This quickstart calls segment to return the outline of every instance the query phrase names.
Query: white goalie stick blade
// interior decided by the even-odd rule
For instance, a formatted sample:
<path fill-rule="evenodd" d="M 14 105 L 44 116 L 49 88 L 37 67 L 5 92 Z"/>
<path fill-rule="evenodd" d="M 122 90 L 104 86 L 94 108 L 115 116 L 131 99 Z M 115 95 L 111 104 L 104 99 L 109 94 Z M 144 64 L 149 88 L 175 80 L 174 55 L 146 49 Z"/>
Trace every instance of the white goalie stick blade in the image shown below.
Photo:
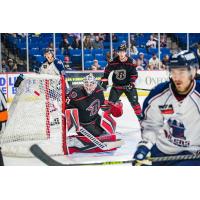
<path fill-rule="evenodd" d="M 98 147 L 103 150 L 109 150 L 115 148 L 121 147 L 124 143 L 122 140 L 113 141 L 112 143 L 112 141 L 108 142 L 102 142 L 91 134 L 91 133 L 84 128 L 82 127 L 80 127 L 80 130 L 79 130 L 81 134 L 88 138 L 88 139 Z"/>

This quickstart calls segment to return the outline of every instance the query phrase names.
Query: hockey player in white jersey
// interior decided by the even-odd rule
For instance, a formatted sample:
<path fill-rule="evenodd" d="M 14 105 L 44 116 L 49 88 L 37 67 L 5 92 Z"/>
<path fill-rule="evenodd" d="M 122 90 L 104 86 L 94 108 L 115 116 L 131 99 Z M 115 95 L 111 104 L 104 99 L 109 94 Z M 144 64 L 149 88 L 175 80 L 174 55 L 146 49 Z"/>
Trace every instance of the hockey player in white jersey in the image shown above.
<path fill-rule="evenodd" d="M 63 65 L 62 61 L 54 57 L 54 53 L 53 49 L 49 48 L 48 47 L 45 51 L 44 56 L 46 59 L 40 68 L 39 71 L 40 74 L 44 74 L 57 75 L 65 75 L 64 65 Z"/>
<path fill-rule="evenodd" d="M 54 57 L 54 50 L 50 48 L 47 48 L 44 53 L 45 60 L 41 66 L 39 70 L 40 75 L 41 74 L 58 75 L 65 75 L 64 65 L 63 65 L 62 61 Z M 17 78 L 14 85 L 15 87 L 19 87 L 19 86 L 24 79 L 24 78 L 23 74 L 20 74 Z"/>
<path fill-rule="evenodd" d="M 198 68 L 198 63 L 194 53 L 190 51 L 181 51 L 181 53 L 175 54 L 171 57 L 169 65 L 170 81 L 160 84 L 153 89 L 145 100 L 143 106 L 143 119 L 141 124 L 142 128 L 142 140 L 138 145 L 137 149 L 134 155 L 134 159 L 136 159 L 137 163 L 144 164 L 148 159 L 148 157 L 160 157 L 174 155 L 184 155 L 197 153 L 200 149 L 200 82 L 195 80 L 195 76 Z M 165 162 L 153 162 L 152 165 L 163 165 L 186 166 L 200 165 L 200 159 L 195 159 L 193 160 L 187 160 L 177 161 L 177 160 Z"/>

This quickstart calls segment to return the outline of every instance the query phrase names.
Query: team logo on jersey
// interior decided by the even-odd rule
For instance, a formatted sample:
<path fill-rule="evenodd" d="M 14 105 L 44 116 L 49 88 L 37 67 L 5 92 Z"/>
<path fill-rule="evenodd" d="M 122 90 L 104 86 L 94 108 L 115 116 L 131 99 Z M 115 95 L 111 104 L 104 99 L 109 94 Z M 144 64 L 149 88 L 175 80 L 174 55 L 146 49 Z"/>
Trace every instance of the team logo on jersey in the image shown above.
<path fill-rule="evenodd" d="M 97 114 L 100 108 L 100 101 L 101 100 L 97 99 L 96 100 L 92 102 L 88 108 L 85 110 L 90 111 L 90 116 L 93 116 Z"/>
<path fill-rule="evenodd" d="M 167 122 L 169 129 L 169 131 L 163 130 L 165 131 L 165 135 L 168 140 L 174 144 L 181 147 L 188 147 L 190 145 L 190 141 L 186 140 L 185 133 L 185 127 L 183 123 L 183 122 L 180 121 L 176 119 L 170 118 L 169 118 Z"/>
<path fill-rule="evenodd" d="M 114 72 L 116 76 L 117 79 L 120 80 L 124 80 L 126 77 L 126 70 L 122 69 L 118 70 L 114 70 L 116 71 Z"/>
<path fill-rule="evenodd" d="M 47 67 L 46 63 L 45 65 L 44 63 L 43 68 L 46 69 Z"/>
<path fill-rule="evenodd" d="M 70 95 L 71 98 L 73 99 L 77 97 L 77 93 L 78 92 L 72 91 Z"/>
<path fill-rule="evenodd" d="M 174 112 L 172 104 L 168 105 L 160 105 L 159 108 L 161 112 L 161 114 L 173 114 Z"/>

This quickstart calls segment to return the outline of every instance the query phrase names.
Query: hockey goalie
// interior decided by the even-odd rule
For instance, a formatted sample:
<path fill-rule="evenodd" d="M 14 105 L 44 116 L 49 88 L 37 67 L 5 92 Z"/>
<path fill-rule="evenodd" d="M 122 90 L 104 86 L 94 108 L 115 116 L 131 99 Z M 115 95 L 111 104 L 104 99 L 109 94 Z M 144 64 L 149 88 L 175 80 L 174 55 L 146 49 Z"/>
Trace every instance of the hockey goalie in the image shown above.
<path fill-rule="evenodd" d="M 67 106 L 66 114 L 67 118 L 67 122 L 68 132 L 74 125 L 76 129 L 76 135 L 68 136 L 67 143 L 68 149 L 68 153 L 81 152 L 85 152 L 89 153 L 98 152 L 111 151 L 115 150 L 122 145 L 122 141 L 116 139 L 116 132 L 115 134 L 116 126 L 116 122 L 113 117 L 120 117 L 123 113 L 122 107 L 123 107 L 121 102 L 114 103 L 107 101 L 104 97 L 103 90 L 97 83 L 95 78 L 91 73 L 84 78 L 83 82 L 83 86 L 77 87 L 72 89 L 69 95 Z"/>
<path fill-rule="evenodd" d="M 102 89 L 97 84 L 95 77 L 91 75 L 85 77 L 83 86 L 77 88 L 73 88 L 68 96 L 68 110 L 66 110 L 66 97 L 65 80 L 63 76 L 55 76 L 44 74 L 26 75 L 26 76 L 17 89 L 17 92 L 9 109 L 9 118 L 6 128 L 1 136 L 0 143 L 2 147 L 2 152 L 4 156 L 25 157 L 32 157 L 33 155 L 30 151 L 30 147 L 35 144 L 39 145 L 47 154 L 53 156 L 70 154 L 76 152 L 96 152 L 111 151 L 122 145 L 122 141 L 117 141 L 115 133 L 116 123 L 113 117 L 120 117 L 122 114 L 122 103 L 120 102 L 115 103 L 105 101 Z M 76 128 L 76 135 L 71 135 L 70 130 L 74 124 Z"/>

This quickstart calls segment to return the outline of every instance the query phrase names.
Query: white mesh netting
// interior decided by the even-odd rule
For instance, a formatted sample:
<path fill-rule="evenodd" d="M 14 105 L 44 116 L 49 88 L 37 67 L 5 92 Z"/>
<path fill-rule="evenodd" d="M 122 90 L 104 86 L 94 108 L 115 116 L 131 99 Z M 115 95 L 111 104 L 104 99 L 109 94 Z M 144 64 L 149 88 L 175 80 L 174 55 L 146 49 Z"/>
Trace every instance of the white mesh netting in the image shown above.
<path fill-rule="evenodd" d="M 49 155 L 57 155 L 64 154 L 65 142 L 64 140 L 65 136 L 65 123 L 63 117 L 63 113 L 64 111 L 63 106 L 65 103 L 64 90 L 63 84 L 65 84 L 62 78 L 58 76 L 44 75 L 28 75 L 25 79 L 20 85 L 14 98 L 9 110 L 9 117 L 6 128 L 1 137 L 1 141 L 2 151 L 4 155 L 9 156 L 28 157 L 32 156 L 29 150 L 30 146 L 35 143 L 40 145 Z"/>

